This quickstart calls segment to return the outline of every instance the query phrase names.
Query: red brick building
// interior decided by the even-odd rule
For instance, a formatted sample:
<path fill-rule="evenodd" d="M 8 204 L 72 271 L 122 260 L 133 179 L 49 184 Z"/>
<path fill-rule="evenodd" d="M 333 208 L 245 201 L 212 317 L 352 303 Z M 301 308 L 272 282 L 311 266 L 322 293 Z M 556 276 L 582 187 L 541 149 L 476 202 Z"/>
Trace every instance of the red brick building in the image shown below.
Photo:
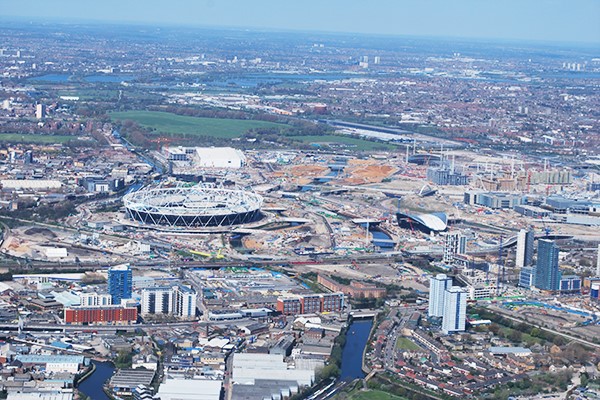
<path fill-rule="evenodd" d="M 321 307 L 321 312 L 336 312 L 341 311 L 344 305 L 344 293 L 331 293 L 329 294 L 325 294 L 321 295 L 322 304 Z"/>
<path fill-rule="evenodd" d="M 302 310 L 302 314 L 321 312 L 322 308 L 322 300 L 320 295 L 316 294 L 314 295 L 306 295 L 301 298 Z"/>
<path fill-rule="evenodd" d="M 281 297 L 277 299 L 277 311 L 278 311 L 285 315 L 307 314 L 311 314 L 323 312 L 337 312 L 342 310 L 344 303 L 344 293 L 328 293 L 326 294 L 315 294 L 291 297 Z"/>
<path fill-rule="evenodd" d="M 351 281 L 349 285 L 342 284 L 328 277 L 319 274 L 317 282 L 329 290 L 342 292 L 347 295 L 356 298 L 383 298 L 386 294 L 386 288 L 379 288 L 373 284 L 355 281 Z"/>
<path fill-rule="evenodd" d="M 294 297 L 289 298 L 277 298 L 277 311 L 285 315 L 290 315 L 301 314 L 302 305 L 300 298 Z"/>
<path fill-rule="evenodd" d="M 111 306 L 103 306 L 101 307 L 75 307 L 65 308 L 64 313 L 64 319 L 66 324 L 106 325 L 125 325 L 135 323 L 137 320 L 137 308 L 133 307 Z"/>

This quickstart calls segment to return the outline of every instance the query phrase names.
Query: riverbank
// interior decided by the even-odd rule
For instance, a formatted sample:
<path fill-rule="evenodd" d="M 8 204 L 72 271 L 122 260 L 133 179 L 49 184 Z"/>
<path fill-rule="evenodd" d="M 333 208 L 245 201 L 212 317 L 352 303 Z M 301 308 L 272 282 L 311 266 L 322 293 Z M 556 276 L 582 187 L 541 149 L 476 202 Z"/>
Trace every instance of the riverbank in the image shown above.
<path fill-rule="evenodd" d="M 374 334 L 378 325 L 378 321 L 377 319 L 378 315 L 375 315 L 375 317 L 373 317 L 373 321 L 371 329 L 368 337 L 367 342 L 364 347 L 362 354 L 362 370 L 367 376 L 371 371 L 371 370 L 366 364 L 366 354 L 368 346 L 369 341 L 371 341 Z"/>
<path fill-rule="evenodd" d="M 78 377 L 75 378 L 75 381 L 74 384 L 76 388 L 80 383 L 86 379 L 94 373 L 96 369 L 96 367 L 95 363 L 92 362 L 90 367 L 82 376 Z"/>

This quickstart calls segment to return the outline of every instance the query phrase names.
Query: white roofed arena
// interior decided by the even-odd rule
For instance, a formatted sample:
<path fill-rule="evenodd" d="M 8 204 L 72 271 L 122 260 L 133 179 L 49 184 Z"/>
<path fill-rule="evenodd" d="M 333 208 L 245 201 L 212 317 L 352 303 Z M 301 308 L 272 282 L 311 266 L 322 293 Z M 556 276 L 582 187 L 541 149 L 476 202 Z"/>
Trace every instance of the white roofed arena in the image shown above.
<path fill-rule="evenodd" d="M 262 217 L 260 210 L 264 201 L 260 195 L 237 188 L 231 189 L 200 184 L 193 186 L 159 187 L 147 187 L 128 194 L 123 197 L 126 213 L 129 218 L 145 225 L 156 226 L 197 228 L 212 227 L 223 227 L 249 223 L 256 221 Z"/>

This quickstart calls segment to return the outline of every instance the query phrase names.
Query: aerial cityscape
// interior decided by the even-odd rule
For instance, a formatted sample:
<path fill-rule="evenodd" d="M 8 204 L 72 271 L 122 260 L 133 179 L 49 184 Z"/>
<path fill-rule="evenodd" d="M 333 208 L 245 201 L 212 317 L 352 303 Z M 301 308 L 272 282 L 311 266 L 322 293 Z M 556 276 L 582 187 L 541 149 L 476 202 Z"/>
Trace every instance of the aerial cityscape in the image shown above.
<path fill-rule="evenodd" d="M 122 15 L 109 19 L 102 4 L 81 8 L 72 0 L 58 0 L 56 12 L 41 1 L 37 10 L 9 3 L 0 19 L 0 400 L 301 400 L 600 399 L 600 3 L 579 0 L 564 14 L 561 2 L 548 2 L 547 18 L 566 23 L 541 32 L 541 16 L 521 18 L 478 24 L 432 29 L 442 10 L 394 28 L 383 14 L 378 25 L 357 0 L 336 19 L 320 16 L 302 26 L 303 11 L 268 0 L 256 0 L 256 16 L 242 1 L 187 2 L 191 12 L 207 12 L 195 23 L 184 14 L 175 20 L 166 3 L 149 1 L 147 11 L 133 12 L 125 5 Z M 597 26 L 577 25 L 592 13 Z M 318 14 L 318 2 L 307 0 L 306 7 Z M 474 3 L 458 0 L 456 13 Z M 422 6 L 407 4 L 406 14 Z M 270 13 L 281 22 L 265 22 Z"/>

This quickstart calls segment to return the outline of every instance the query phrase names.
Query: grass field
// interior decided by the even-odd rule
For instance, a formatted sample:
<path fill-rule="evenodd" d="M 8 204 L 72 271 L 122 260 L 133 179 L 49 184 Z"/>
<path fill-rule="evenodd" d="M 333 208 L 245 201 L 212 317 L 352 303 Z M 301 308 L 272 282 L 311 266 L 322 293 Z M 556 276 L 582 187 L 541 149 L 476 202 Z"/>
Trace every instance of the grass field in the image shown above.
<path fill-rule="evenodd" d="M 77 138 L 75 136 L 57 135 L 39 135 L 29 134 L 7 133 L 0 133 L 0 142 L 27 143 L 50 144 L 61 144 Z"/>
<path fill-rule="evenodd" d="M 131 120 L 143 127 L 151 129 L 158 133 L 168 134 L 182 136 L 207 136 L 227 139 L 240 137 L 244 133 L 253 128 L 285 128 L 287 125 L 263 121 L 210 118 L 204 118 L 179 115 L 165 112 L 149 111 L 127 111 L 125 112 L 113 112 L 110 115 L 113 120 Z"/>
<path fill-rule="evenodd" d="M 415 350 L 420 350 L 420 347 L 418 346 L 410 340 L 406 338 L 402 337 L 398 337 L 396 344 L 396 349 Z"/>
<path fill-rule="evenodd" d="M 350 400 L 405 400 L 404 398 L 388 393 L 378 390 L 368 390 L 366 391 L 356 391 L 351 394 L 348 398 Z"/>
<path fill-rule="evenodd" d="M 303 136 L 292 136 L 289 138 L 307 143 L 316 143 L 320 144 L 333 143 L 346 145 L 353 149 L 360 150 L 376 150 L 383 149 L 390 150 L 397 149 L 397 147 L 393 145 L 380 142 L 373 142 L 366 140 L 346 136 L 336 135 L 305 135 Z"/>

